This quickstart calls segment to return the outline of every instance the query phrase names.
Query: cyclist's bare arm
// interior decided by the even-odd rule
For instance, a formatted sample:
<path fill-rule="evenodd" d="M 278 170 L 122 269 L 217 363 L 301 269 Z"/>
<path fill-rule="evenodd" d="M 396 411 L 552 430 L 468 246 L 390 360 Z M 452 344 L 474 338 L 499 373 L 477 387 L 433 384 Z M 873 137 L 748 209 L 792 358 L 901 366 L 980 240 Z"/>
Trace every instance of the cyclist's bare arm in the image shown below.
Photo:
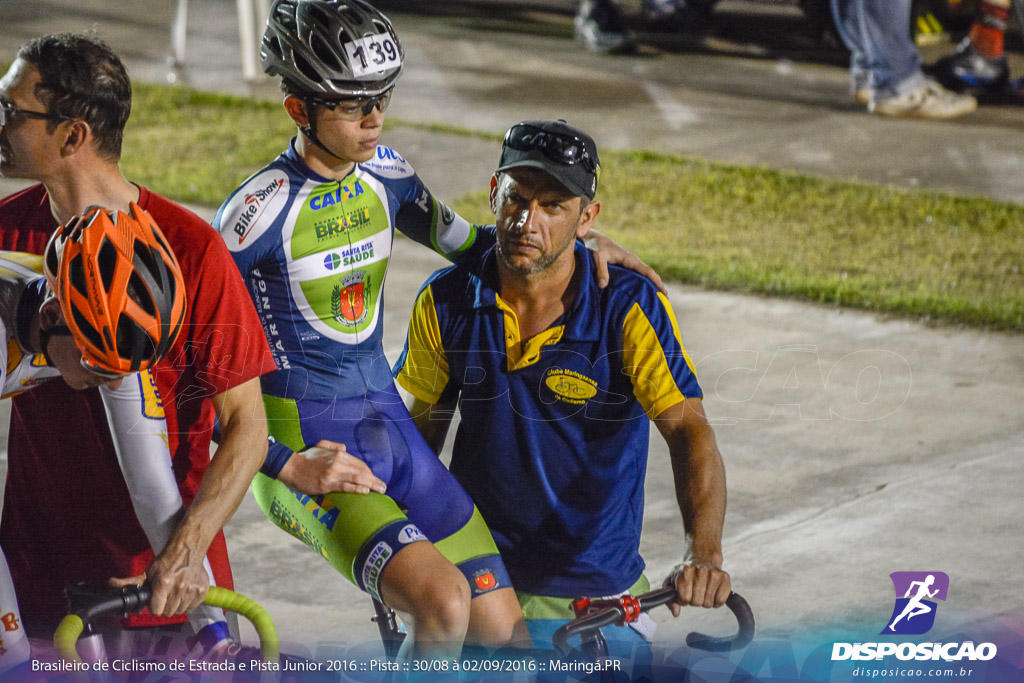
<path fill-rule="evenodd" d="M 715 607 L 723 605 L 731 592 L 731 581 L 728 573 L 722 570 L 721 540 L 726 504 L 726 491 L 724 467 L 712 429 L 708 422 L 700 398 L 689 398 L 670 407 L 656 417 L 655 423 L 669 447 L 677 498 L 687 535 L 690 540 L 690 563 L 674 576 L 679 597 L 679 604 Z M 673 615 L 678 615 L 680 605 L 672 605 Z"/>
<path fill-rule="evenodd" d="M 434 452 L 439 454 L 443 448 L 456 406 L 457 400 L 432 404 L 414 397 L 409 397 L 407 404 L 410 413 L 417 428 L 429 446 Z"/>
<path fill-rule="evenodd" d="M 202 563 L 210 543 L 236 510 L 248 487 L 264 460 L 267 448 L 267 434 L 259 382 L 255 377 L 211 398 L 220 423 L 222 440 L 204 476 L 195 499 L 162 553 L 147 567 L 147 577 L 154 589 L 149 608 L 155 614 L 165 616 L 190 611 L 202 601 L 209 582 Z"/>

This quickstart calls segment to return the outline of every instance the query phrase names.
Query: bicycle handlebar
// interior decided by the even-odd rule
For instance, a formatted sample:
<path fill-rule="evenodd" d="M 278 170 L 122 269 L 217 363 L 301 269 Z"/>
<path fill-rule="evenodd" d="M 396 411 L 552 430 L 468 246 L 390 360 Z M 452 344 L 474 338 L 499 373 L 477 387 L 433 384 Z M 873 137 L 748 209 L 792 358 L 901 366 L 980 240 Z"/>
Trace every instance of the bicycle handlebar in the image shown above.
<path fill-rule="evenodd" d="M 123 617 L 138 612 L 148 604 L 152 594 L 149 584 L 97 589 L 80 584 L 68 588 L 68 596 L 72 612 L 61 621 L 54 635 L 54 644 L 59 654 L 68 661 L 81 661 L 76 649 L 76 643 L 86 624 L 101 616 L 119 614 Z M 247 597 L 224 588 L 214 586 L 209 589 L 202 603 L 236 612 L 251 622 L 259 637 L 264 660 L 276 662 L 280 655 L 277 632 L 270 617 L 262 607 Z"/>
<path fill-rule="evenodd" d="M 622 625 L 635 620 L 640 615 L 655 607 L 672 602 L 677 597 L 675 588 L 669 587 L 646 593 L 636 597 L 626 596 L 616 599 L 589 600 L 581 599 L 573 603 L 574 608 L 580 616 L 559 628 L 552 637 L 555 648 L 565 656 L 571 649 L 567 642 L 572 636 L 585 633 L 614 624 Z M 724 637 L 714 637 L 694 632 L 687 635 L 686 642 L 691 647 L 708 651 L 725 651 L 745 647 L 752 640 L 755 629 L 755 621 L 749 605 L 743 597 L 733 591 L 725 603 L 738 621 L 738 630 L 735 635 Z"/>

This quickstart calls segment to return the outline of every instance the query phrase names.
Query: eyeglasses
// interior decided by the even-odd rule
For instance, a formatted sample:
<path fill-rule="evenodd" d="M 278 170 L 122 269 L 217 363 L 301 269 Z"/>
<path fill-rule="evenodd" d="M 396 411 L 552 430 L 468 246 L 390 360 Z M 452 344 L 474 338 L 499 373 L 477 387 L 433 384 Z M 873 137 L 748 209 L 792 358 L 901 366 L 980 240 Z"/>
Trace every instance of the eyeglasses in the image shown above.
<path fill-rule="evenodd" d="M 391 88 L 377 96 L 343 100 L 332 100 L 310 99 L 313 103 L 338 113 L 341 119 L 347 121 L 360 121 L 371 114 L 374 108 L 378 108 L 382 114 L 387 110 L 393 93 L 393 88 Z"/>
<path fill-rule="evenodd" d="M 518 151 L 527 151 L 538 150 L 551 160 L 567 165 L 581 164 L 589 171 L 593 173 L 596 169 L 594 161 L 587 151 L 584 141 L 576 136 L 546 131 L 535 126 L 524 124 L 517 124 L 508 131 L 504 140 L 504 145 Z"/>
<path fill-rule="evenodd" d="M 8 102 L 0 102 L 0 126 L 6 126 L 9 122 L 13 121 L 19 116 L 46 120 L 59 121 L 68 120 L 68 117 L 50 113 L 23 109 L 19 108 Z"/>

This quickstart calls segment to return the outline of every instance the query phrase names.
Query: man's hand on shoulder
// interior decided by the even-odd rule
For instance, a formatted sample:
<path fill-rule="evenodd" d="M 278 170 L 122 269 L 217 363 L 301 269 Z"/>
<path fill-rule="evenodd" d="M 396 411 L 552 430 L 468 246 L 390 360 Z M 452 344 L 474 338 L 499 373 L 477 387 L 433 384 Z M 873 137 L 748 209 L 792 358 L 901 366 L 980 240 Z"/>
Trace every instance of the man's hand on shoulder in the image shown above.
<path fill-rule="evenodd" d="M 658 288 L 662 292 L 667 294 L 663 281 L 657 273 L 637 256 L 624 248 L 613 240 L 595 230 L 591 230 L 584 240 L 587 247 L 591 250 L 597 270 L 597 274 L 599 287 L 604 288 L 609 282 L 610 277 L 608 268 L 608 264 L 616 264 L 636 272 L 650 279 Z"/>
<path fill-rule="evenodd" d="M 293 455 L 278 474 L 277 479 L 293 490 L 309 495 L 319 495 L 334 492 L 363 493 L 376 492 L 382 494 L 386 493 L 386 484 L 375 476 L 366 463 L 348 453 L 345 445 L 322 439 L 315 445 Z"/>
<path fill-rule="evenodd" d="M 718 563 L 694 561 L 677 567 L 665 582 L 666 587 L 674 585 L 677 592 L 677 600 L 669 605 L 674 617 L 679 617 L 681 606 L 689 605 L 710 608 L 723 606 L 731 592 L 731 579 L 729 574 L 721 569 Z"/>

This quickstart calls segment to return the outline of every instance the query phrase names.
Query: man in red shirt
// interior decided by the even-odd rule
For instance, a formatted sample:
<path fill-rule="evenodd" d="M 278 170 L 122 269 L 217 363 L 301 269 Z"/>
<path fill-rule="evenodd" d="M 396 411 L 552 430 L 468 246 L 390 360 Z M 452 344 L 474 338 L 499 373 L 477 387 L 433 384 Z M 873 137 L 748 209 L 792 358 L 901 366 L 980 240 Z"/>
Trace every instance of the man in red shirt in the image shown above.
<path fill-rule="evenodd" d="M 232 581 L 221 529 L 234 512 L 267 453 L 267 433 L 257 376 L 274 368 L 261 326 L 222 239 L 206 222 L 184 208 L 124 179 L 119 167 L 122 132 L 131 107 L 131 85 L 121 61 L 106 45 L 87 37 L 64 34 L 44 37 L 27 43 L 0 82 L 0 105 L 4 109 L 0 131 L 0 175 L 38 180 L 41 184 L 0 200 L 0 248 L 40 253 L 57 225 L 95 205 L 127 211 L 131 201 L 148 211 L 162 228 L 181 265 L 187 292 L 187 325 L 167 359 L 153 370 L 152 406 L 166 414 L 172 475 L 185 510 L 166 520 L 166 545 L 155 555 L 134 514 L 96 390 L 75 393 L 57 382 L 15 399 L 10 434 L 8 474 L 0 531 L 29 633 L 44 637 L 64 612 L 63 585 L 77 580 L 103 581 L 145 573 L 155 589 L 150 608 L 154 615 L 167 616 L 189 611 L 199 604 L 209 583 L 204 561 L 208 554 L 216 584 L 231 588 Z M 223 436 L 212 460 L 209 453 L 215 414 Z M 134 622 L 137 626 L 167 623 L 150 616 Z"/>

